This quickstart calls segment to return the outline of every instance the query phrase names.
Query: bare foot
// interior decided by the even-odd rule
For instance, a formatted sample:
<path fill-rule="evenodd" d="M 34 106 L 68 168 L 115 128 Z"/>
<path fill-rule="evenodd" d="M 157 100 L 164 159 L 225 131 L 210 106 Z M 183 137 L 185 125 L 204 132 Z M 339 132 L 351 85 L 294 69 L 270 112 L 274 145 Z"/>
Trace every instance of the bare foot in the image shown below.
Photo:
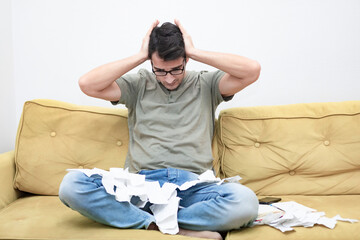
<path fill-rule="evenodd" d="M 147 230 L 154 230 L 159 231 L 159 229 L 157 225 L 153 222 L 148 226 Z"/>
<path fill-rule="evenodd" d="M 180 235 L 195 237 L 200 238 L 214 239 L 219 240 L 223 240 L 222 236 L 218 232 L 206 231 L 197 231 L 182 229 L 180 227 L 178 235 L 179 234 Z"/>
<path fill-rule="evenodd" d="M 214 239 L 219 240 L 223 240 L 222 236 L 218 232 L 206 231 L 195 231 L 191 230 L 183 229 L 180 228 L 178 234 L 179 235 L 195 237 L 200 238 Z M 154 223 L 152 223 L 148 226 L 147 230 L 154 230 L 159 231 L 159 230 L 158 226 Z"/>

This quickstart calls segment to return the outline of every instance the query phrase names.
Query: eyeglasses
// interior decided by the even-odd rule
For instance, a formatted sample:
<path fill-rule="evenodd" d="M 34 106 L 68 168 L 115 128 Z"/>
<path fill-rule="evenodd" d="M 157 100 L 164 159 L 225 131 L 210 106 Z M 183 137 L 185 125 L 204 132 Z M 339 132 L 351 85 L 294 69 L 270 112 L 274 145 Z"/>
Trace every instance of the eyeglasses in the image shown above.
<path fill-rule="evenodd" d="M 154 71 L 153 63 L 151 61 L 152 67 L 152 72 L 157 76 L 166 76 L 168 73 L 172 75 L 179 75 L 183 73 L 185 68 L 185 58 L 184 60 L 183 67 L 178 69 L 174 69 L 169 71 L 161 70 Z"/>

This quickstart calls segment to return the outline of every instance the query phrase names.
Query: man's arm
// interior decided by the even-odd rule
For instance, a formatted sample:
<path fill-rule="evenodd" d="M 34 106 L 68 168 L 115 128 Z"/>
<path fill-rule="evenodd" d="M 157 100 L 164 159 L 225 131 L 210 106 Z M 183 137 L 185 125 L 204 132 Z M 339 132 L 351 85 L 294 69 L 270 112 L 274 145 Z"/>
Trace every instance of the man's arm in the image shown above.
<path fill-rule="evenodd" d="M 259 77 L 261 68 L 258 62 L 245 57 L 232 54 L 212 52 L 200 50 L 195 48 L 193 44 L 190 36 L 183 27 L 179 21 L 180 20 L 175 20 L 175 24 L 179 27 L 183 35 L 185 46 L 186 56 L 194 60 L 214 67 L 225 72 L 226 73 L 220 81 L 219 84 L 219 88 L 220 92 L 224 97 L 233 95 L 243 89 L 247 86 L 256 81 Z"/>
<path fill-rule="evenodd" d="M 157 19 L 151 26 L 143 40 L 141 50 L 136 54 L 127 58 L 106 64 L 98 67 L 94 69 L 82 76 L 79 80 L 79 85 L 81 89 L 85 94 L 95 98 L 99 98 L 110 101 L 118 101 L 121 96 L 121 90 L 115 81 L 117 79 L 144 62 L 148 59 L 148 48 L 150 35 L 154 27 L 158 25 L 159 21 Z"/>

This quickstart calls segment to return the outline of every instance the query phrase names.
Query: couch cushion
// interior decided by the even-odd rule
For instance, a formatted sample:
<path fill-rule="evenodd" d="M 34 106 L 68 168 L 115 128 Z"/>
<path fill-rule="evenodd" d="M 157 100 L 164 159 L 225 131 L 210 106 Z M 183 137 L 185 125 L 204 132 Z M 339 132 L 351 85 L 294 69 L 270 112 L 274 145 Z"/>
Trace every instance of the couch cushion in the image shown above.
<path fill-rule="evenodd" d="M 80 106 L 53 100 L 34 100 L 25 103 L 18 130 L 15 151 L 15 161 L 16 167 L 15 186 L 20 190 L 36 194 L 51 195 L 57 195 L 58 191 L 59 185 L 68 168 L 92 168 L 96 167 L 104 169 L 108 169 L 111 167 L 123 167 L 127 151 L 128 141 L 127 110 L 123 109 L 118 109 L 95 107 Z"/>
<path fill-rule="evenodd" d="M 349 102 L 299 104 L 280 106 L 248 107 L 223 110 L 219 116 L 219 128 L 217 132 L 218 148 L 218 154 L 220 158 L 220 177 L 227 177 L 239 175 L 243 178 L 241 182 L 254 190 L 258 195 L 289 195 L 293 194 L 306 195 L 353 194 L 360 194 L 360 101 L 347 101 Z"/>
<path fill-rule="evenodd" d="M 360 222 L 354 223 L 344 222 L 338 221 L 334 229 L 330 229 L 320 225 L 316 225 L 310 228 L 300 227 L 294 227 L 294 231 L 283 233 L 281 231 L 266 225 L 258 226 L 251 228 L 245 228 L 241 230 L 230 232 L 225 240 L 252 240 L 256 239 L 277 240 L 285 240 L 308 239 L 325 240 L 334 239 L 348 240 L 359 239 L 360 233 Z M 360 205 L 356 203 L 360 201 L 360 195 L 327 196 L 308 196 L 293 195 L 289 196 L 280 196 L 283 201 L 294 201 L 308 207 L 315 209 L 319 212 L 325 212 L 326 216 L 327 217 L 331 218 L 339 214 L 341 217 L 346 218 L 356 219 L 360 220 Z"/>
<path fill-rule="evenodd" d="M 163 240 L 167 239 L 182 240 L 195 239 L 182 236 L 174 236 L 166 235 L 156 231 L 121 229 L 106 226 L 95 222 L 66 207 L 56 196 L 30 196 L 32 197 L 21 198 L 0 211 L 0 239 L 74 239 L 78 240 L 83 239 L 114 239 L 118 240 L 141 239 Z"/>

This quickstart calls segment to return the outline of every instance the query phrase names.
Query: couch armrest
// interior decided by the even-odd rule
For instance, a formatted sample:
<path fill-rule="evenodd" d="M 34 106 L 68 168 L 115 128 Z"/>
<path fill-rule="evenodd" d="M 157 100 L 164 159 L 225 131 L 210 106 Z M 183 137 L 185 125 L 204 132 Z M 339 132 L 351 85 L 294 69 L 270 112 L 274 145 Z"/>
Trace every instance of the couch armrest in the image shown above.
<path fill-rule="evenodd" d="M 21 192 L 15 189 L 14 190 L 13 184 L 15 173 L 15 164 L 14 160 L 15 158 L 14 151 L 10 151 L 2 154 L 0 154 L 0 209 L 4 208 L 5 207 L 12 202 L 19 198 L 21 194 Z"/>

